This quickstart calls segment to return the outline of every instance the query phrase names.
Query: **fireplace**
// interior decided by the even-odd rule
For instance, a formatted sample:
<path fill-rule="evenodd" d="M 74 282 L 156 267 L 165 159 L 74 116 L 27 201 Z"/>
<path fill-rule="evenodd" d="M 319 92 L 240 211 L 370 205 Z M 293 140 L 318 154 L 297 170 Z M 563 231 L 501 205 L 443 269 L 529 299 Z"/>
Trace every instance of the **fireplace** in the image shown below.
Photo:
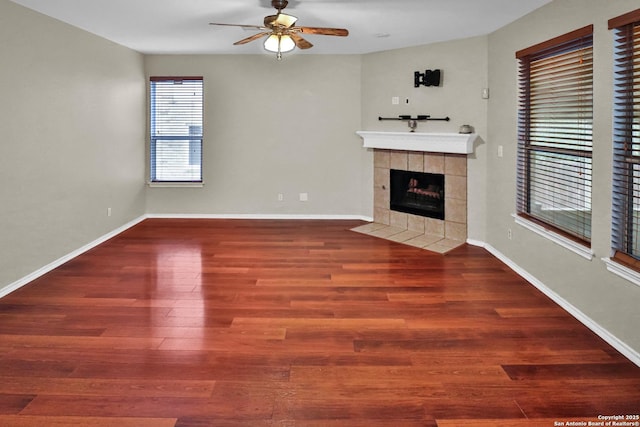
<path fill-rule="evenodd" d="M 436 173 L 426 173 L 403 170 L 390 169 L 390 209 L 394 211 L 402 212 L 441 220 L 445 220 L 445 175 Z"/>
<path fill-rule="evenodd" d="M 371 235 L 443 253 L 467 240 L 467 155 L 473 154 L 478 134 L 358 131 L 357 134 L 363 138 L 363 147 L 374 150 L 373 197 L 373 219 Z M 396 174 L 400 171 L 400 184 L 394 190 L 391 184 L 391 174 Z M 440 175 L 440 180 L 435 182 L 422 181 L 423 173 L 428 179 L 430 175 Z M 409 200 L 406 193 L 423 193 L 421 200 Z M 417 211 L 415 204 L 421 205 Z"/>

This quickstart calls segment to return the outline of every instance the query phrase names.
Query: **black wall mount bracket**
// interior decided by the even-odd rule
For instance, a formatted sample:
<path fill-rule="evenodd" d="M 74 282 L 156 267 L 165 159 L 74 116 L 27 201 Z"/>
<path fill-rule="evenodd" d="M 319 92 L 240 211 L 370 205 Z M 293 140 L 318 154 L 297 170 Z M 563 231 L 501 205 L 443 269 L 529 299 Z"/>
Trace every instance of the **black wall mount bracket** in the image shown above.
<path fill-rule="evenodd" d="M 378 117 L 379 122 L 380 121 L 393 120 L 397 120 L 401 121 L 405 120 L 422 121 L 450 121 L 450 118 L 448 116 L 443 118 L 433 118 L 429 115 L 417 115 L 416 117 L 412 117 L 409 115 L 400 115 L 396 118 L 392 118 Z"/>
<path fill-rule="evenodd" d="M 441 80 L 441 69 L 436 69 L 434 70 L 425 70 L 424 74 L 419 71 L 414 71 L 414 87 L 427 86 L 440 86 Z"/>
<path fill-rule="evenodd" d="M 409 115 L 400 115 L 396 118 L 390 118 L 378 117 L 378 121 L 394 120 L 403 121 L 407 121 L 409 127 L 411 132 L 415 132 L 417 127 L 417 123 L 421 121 L 450 121 L 450 118 L 448 116 L 443 118 L 433 118 L 429 115 L 418 115 L 414 118 Z"/>

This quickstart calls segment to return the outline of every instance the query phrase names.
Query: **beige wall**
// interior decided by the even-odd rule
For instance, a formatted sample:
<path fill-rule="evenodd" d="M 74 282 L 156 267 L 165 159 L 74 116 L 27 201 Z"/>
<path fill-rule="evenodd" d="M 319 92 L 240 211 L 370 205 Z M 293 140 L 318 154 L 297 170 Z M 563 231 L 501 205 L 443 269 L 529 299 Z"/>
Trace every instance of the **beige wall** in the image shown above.
<path fill-rule="evenodd" d="M 365 55 L 362 62 L 362 126 L 364 130 L 397 131 L 409 131 L 406 122 L 394 121 L 378 121 L 378 117 L 395 117 L 408 114 L 427 114 L 433 117 L 451 117 L 449 122 L 430 121 L 418 123 L 417 132 L 457 132 L 462 124 L 471 124 L 482 140 L 486 139 L 487 129 L 487 100 L 481 98 L 482 88 L 488 87 L 487 62 L 487 37 L 477 37 Z M 485 241 L 486 144 L 481 140 L 476 146 L 475 153 L 468 158 L 468 237 L 474 240 Z M 414 87 L 414 72 L 427 69 L 442 69 L 441 87 Z M 397 95 L 400 99 L 400 105 L 392 105 L 391 99 Z M 409 104 L 404 103 L 409 98 Z"/>
<path fill-rule="evenodd" d="M 640 353 L 640 335 L 637 330 L 640 320 L 640 287 L 621 279 L 607 271 L 601 259 L 610 255 L 612 132 L 612 35 L 607 28 L 607 19 L 638 8 L 638 0 L 556 0 L 515 23 L 497 31 L 489 37 L 489 69 L 491 96 L 489 104 L 487 149 L 488 155 L 488 181 L 492 190 L 486 193 L 487 207 L 487 239 L 490 244 L 571 304 Z M 515 182 L 517 131 L 517 70 L 516 51 L 590 24 L 594 24 L 594 147 L 593 174 L 593 236 L 592 247 L 596 257 L 589 261 L 515 224 L 511 216 L 515 208 Z M 504 158 L 496 157 L 498 146 L 504 146 Z M 508 229 L 512 229 L 513 239 L 508 240 Z"/>
<path fill-rule="evenodd" d="M 360 125 L 360 57 L 353 55 L 302 55 L 293 53 L 278 62 L 273 55 L 163 56 L 146 56 L 145 62 L 148 75 L 203 75 L 205 83 L 205 104 L 203 162 L 204 188 L 149 188 L 147 192 L 147 211 L 152 214 L 293 215 L 371 215 L 372 204 L 362 209 L 372 189 L 363 190 L 361 171 L 368 166 L 366 154 L 356 133 Z M 299 193 L 308 193 L 309 201 L 299 201 Z M 284 195 L 282 203 L 277 200 L 278 192 Z"/>
<path fill-rule="evenodd" d="M 142 55 L 28 10 L 6 0 L 0 0 L 0 130 L 0 289 L 94 240 L 144 213 L 143 173 L 140 166 L 144 161 L 144 79 Z M 107 216 L 107 207 L 112 207 L 112 217 Z"/>

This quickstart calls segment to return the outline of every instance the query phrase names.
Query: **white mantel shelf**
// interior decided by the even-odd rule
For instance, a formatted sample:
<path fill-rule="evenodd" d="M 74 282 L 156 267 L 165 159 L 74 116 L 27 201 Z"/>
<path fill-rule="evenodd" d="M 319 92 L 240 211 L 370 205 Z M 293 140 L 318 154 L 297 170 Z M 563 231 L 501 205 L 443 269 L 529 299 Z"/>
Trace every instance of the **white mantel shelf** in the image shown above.
<path fill-rule="evenodd" d="M 364 139 L 363 148 L 369 148 L 429 152 L 463 154 L 470 154 L 474 152 L 474 143 L 477 138 L 477 134 L 443 133 L 396 132 L 364 131 L 355 132 Z"/>

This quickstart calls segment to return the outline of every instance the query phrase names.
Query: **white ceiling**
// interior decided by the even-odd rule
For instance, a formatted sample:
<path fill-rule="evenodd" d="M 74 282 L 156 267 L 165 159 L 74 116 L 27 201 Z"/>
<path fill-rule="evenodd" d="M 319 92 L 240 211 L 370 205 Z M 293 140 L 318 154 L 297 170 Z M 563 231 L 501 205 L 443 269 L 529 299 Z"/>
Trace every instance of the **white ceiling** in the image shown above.
<path fill-rule="evenodd" d="M 170 53 L 209 54 L 251 54 L 264 52 L 260 40 L 239 46 L 233 46 L 233 42 L 252 35 L 255 31 L 232 27 L 210 26 L 209 22 L 262 25 L 263 17 L 274 13 L 270 0 L 11 0 L 14 2 L 143 53 L 152 54 Z M 323 54 L 360 54 L 488 34 L 553 0 L 290 0 L 286 12 L 299 18 L 297 25 L 306 26 L 347 28 L 351 34 L 347 37 L 304 35 L 314 46 L 308 53 Z"/>

